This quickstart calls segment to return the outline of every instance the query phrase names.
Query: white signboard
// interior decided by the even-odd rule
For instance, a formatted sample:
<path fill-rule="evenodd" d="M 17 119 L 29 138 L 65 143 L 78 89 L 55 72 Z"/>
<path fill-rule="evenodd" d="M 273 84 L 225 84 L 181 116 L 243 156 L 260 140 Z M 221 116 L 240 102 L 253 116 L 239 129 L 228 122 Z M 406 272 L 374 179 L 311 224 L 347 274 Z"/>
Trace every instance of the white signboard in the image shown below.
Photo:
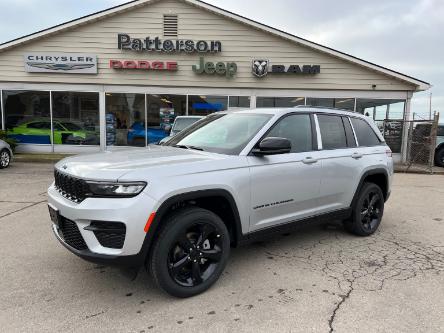
<path fill-rule="evenodd" d="M 72 74 L 97 74 L 97 56 L 92 54 L 64 53 L 28 53 L 24 55 L 24 60 L 25 70 L 28 72 L 40 72 Z"/>

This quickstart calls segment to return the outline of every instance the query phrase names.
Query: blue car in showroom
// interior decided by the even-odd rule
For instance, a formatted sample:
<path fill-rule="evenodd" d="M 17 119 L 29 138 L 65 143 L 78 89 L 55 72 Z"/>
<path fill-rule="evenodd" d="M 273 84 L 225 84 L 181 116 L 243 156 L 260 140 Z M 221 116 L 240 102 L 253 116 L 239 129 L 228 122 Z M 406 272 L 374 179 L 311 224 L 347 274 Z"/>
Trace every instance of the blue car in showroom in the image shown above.
<path fill-rule="evenodd" d="M 142 122 L 136 122 L 128 129 L 127 140 L 128 144 L 135 146 L 141 146 L 141 147 L 145 146 L 145 131 L 147 134 L 148 144 L 157 144 L 163 139 L 168 136 L 167 130 L 162 128 L 149 128 L 145 130 L 145 124 Z"/>

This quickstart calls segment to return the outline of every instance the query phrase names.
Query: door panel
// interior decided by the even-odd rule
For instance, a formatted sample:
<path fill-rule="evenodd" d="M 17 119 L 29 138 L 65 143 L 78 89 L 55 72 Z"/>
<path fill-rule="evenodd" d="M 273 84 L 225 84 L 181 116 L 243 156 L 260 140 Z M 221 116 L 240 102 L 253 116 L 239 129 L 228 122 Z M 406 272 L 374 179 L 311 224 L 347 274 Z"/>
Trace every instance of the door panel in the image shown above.
<path fill-rule="evenodd" d="M 250 231 L 255 231 L 264 228 L 300 219 L 314 215 L 318 208 L 318 199 L 320 187 L 321 171 L 321 163 L 317 161 L 319 152 L 311 152 L 307 153 L 299 153 L 260 157 L 248 157 L 248 161 L 250 166 L 251 184 L 251 208 Z"/>
<path fill-rule="evenodd" d="M 290 114 L 279 120 L 265 137 L 278 137 L 288 139 L 291 143 L 291 153 L 278 155 L 271 155 L 259 157 L 249 155 L 248 160 L 250 166 L 251 184 L 251 208 L 250 231 L 254 231 L 264 228 L 292 221 L 313 215 L 317 211 L 320 185 L 321 167 L 315 132 L 314 117 L 308 114 Z"/>

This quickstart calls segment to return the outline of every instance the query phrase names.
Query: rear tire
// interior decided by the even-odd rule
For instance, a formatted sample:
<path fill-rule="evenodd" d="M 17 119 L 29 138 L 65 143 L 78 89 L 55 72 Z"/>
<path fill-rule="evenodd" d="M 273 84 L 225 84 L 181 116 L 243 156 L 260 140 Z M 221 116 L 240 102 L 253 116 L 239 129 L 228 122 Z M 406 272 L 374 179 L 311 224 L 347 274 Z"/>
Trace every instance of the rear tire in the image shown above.
<path fill-rule="evenodd" d="M 435 164 L 440 167 L 444 167 L 444 147 L 436 151 L 435 158 Z"/>
<path fill-rule="evenodd" d="M 149 258 L 148 267 L 156 285 L 170 295 L 181 298 L 191 297 L 206 291 L 218 280 L 226 265 L 230 250 L 230 239 L 228 231 L 223 221 L 215 214 L 207 210 L 195 207 L 183 209 L 167 217 L 160 232 L 156 238 Z"/>
<path fill-rule="evenodd" d="M 4 149 L 0 151 L 0 169 L 7 168 L 10 164 L 11 159 L 11 155 L 9 151 L 6 149 Z"/>
<path fill-rule="evenodd" d="M 382 220 L 384 209 L 384 198 L 383 193 L 380 187 L 373 183 L 364 183 L 364 184 L 360 191 L 357 199 L 352 210 L 352 214 L 351 218 L 345 221 L 344 225 L 347 231 L 359 236 L 369 236 L 376 232 Z"/>

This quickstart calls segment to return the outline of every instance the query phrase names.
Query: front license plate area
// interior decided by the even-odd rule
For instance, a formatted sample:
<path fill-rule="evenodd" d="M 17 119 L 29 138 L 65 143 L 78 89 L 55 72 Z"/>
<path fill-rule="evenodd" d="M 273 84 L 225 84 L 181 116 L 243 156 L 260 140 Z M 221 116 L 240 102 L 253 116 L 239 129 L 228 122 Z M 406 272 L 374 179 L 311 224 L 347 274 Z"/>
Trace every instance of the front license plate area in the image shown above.
<path fill-rule="evenodd" d="M 57 227 L 59 226 L 60 216 L 59 212 L 58 210 L 54 208 L 49 205 L 48 206 L 49 212 L 51 220 Z"/>

